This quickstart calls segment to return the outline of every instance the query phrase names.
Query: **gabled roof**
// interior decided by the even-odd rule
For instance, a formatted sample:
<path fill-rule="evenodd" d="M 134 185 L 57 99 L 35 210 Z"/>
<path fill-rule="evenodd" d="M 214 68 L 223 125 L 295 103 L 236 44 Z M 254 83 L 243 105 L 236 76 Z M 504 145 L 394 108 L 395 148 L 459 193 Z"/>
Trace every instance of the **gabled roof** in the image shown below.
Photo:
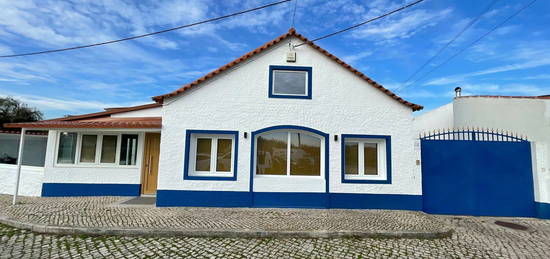
<path fill-rule="evenodd" d="M 243 62 L 257 54 L 258 54 L 284 40 L 292 36 L 296 37 L 303 41 L 308 45 L 317 50 L 337 63 L 341 65 L 348 70 L 363 79 L 376 88 L 397 101 L 413 109 L 413 111 L 417 111 L 423 109 L 423 107 L 405 100 L 376 82 L 359 71 L 332 54 L 310 41 L 302 35 L 297 33 L 293 27 L 288 32 L 252 51 L 211 72 L 200 78 L 190 83 L 185 85 L 170 93 L 153 97 L 153 100 L 159 103 L 163 102 L 164 98 L 173 97 L 205 81 L 238 64 Z"/>
<path fill-rule="evenodd" d="M 128 107 L 111 108 L 106 110 L 106 111 L 81 115 L 73 116 L 33 122 L 13 123 L 5 123 L 3 127 L 10 128 L 151 128 L 156 129 L 162 126 L 162 121 L 161 117 L 111 117 L 112 114 L 134 111 L 152 108 L 161 107 L 162 105 L 158 103 L 152 103 L 143 105 Z"/>

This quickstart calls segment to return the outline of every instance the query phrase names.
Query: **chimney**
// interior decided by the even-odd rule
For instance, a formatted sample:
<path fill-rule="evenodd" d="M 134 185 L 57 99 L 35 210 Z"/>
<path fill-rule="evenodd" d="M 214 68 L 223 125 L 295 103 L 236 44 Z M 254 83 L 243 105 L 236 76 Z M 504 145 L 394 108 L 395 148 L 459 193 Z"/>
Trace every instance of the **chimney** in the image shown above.
<path fill-rule="evenodd" d="M 455 97 L 460 97 L 461 95 L 461 89 L 462 91 L 461 87 L 457 87 L 454 89 L 455 93 Z"/>

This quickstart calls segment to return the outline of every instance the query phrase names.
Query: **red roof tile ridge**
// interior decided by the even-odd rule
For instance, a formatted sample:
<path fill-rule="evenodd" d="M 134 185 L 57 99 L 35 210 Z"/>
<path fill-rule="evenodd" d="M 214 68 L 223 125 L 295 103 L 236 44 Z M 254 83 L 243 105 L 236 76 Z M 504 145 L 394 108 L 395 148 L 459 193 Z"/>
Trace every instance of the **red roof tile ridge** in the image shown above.
<path fill-rule="evenodd" d="M 423 106 L 418 105 L 407 101 L 397 95 L 370 78 L 332 54 L 312 42 L 302 35 L 296 32 L 295 28 L 290 28 L 288 32 L 247 53 L 242 56 L 215 70 L 210 72 L 202 77 L 175 90 L 170 93 L 153 97 L 152 98 L 155 102 L 162 103 L 165 98 L 175 96 L 189 89 L 194 86 L 199 84 L 232 67 L 265 50 L 290 36 L 294 36 L 305 42 L 308 45 L 321 52 L 322 53 L 369 83 L 392 98 L 405 105 L 411 107 L 415 111 L 423 109 Z"/>

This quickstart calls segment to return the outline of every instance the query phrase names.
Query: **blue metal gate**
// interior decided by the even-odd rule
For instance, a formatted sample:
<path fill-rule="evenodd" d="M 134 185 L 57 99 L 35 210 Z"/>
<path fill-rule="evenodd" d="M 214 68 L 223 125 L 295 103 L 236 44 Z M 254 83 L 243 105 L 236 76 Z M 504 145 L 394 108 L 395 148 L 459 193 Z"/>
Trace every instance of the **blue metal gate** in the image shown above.
<path fill-rule="evenodd" d="M 421 146 L 423 201 L 424 211 L 428 213 L 442 214 L 488 216 L 505 216 L 534 217 L 535 211 L 530 142 L 521 137 L 485 130 L 457 130 L 438 132 L 421 137 Z"/>

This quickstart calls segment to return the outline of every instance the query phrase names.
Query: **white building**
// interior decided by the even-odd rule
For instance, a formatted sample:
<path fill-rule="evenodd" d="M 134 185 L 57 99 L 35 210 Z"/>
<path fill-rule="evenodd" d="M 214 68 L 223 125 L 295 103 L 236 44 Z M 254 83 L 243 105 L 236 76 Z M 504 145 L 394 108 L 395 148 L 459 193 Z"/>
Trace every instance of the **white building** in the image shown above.
<path fill-rule="evenodd" d="M 291 29 L 285 34 L 169 94 L 153 97 L 156 103 L 143 106 L 109 109 L 104 112 L 30 123 L 7 124 L 10 127 L 49 130 L 43 173 L 41 196 L 122 195 L 157 195 L 157 206 L 212 206 L 283 207 L 422 209 L 421 171 L 415 161 L 419 156 L 414 143 L 417 135 L 413 128 L 412 112 L 423 108 L 404 100 Z M 288 46 L 306 43 L 291 50 Z"/>

